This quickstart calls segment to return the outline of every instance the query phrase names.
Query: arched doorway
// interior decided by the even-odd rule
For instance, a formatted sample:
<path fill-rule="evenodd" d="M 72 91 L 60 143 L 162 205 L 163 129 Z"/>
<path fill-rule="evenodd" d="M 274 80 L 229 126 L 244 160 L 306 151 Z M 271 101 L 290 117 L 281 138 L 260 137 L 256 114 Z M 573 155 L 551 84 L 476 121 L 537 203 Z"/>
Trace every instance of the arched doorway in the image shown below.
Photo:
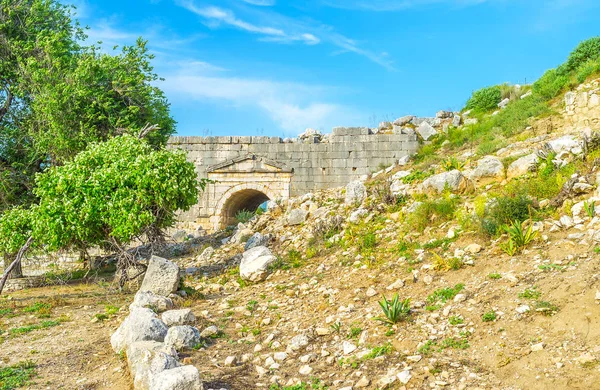
<path fill-rule="evenodd" d="M 254 212 L 264 203 L 271 199 L 264 193 L 255 189 L 243 189 L 232 194 L 225 202 L 221 211 L 221 228 L 231 225 L 237 224 L 236 216 L 239 212 L 245 210 L 245 211 Z"/>

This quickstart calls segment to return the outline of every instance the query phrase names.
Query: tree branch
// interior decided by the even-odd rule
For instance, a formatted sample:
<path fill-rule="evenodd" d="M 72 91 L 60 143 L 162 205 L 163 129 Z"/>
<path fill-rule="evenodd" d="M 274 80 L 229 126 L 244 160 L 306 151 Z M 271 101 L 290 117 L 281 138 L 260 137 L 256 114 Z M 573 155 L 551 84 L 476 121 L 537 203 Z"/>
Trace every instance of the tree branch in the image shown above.
<path fill-rule="evenodd" d="M 4 275 L 0 281 L 0 294 L 1 294 L 9 275 L 16 266 L 21 262 L 22 258 L 27 250 L 28 250 L 30 246 L 33 241 L 33 237 L 30 236 L 24 245 L 20 249 L 15 259 L 9 266 L 5 271 Z"/>
<path fill-rule="evenodd" d="M 6 88 L 5 90 L 7 94 L 6 100 L 3 107 L 1 108 L 0 109 L 0 121 L 1 121 L 8 111 L 12 103 L 13 97 L 12 92 L 11 94 L 10 89 Z"/>

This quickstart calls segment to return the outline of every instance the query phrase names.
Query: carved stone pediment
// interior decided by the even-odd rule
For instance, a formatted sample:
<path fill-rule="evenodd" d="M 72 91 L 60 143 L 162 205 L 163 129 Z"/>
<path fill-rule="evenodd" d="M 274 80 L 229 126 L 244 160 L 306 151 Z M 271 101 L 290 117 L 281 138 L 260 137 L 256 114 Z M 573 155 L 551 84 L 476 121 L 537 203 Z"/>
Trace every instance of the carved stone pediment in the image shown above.
<path fill-rule="evenodd" d="M 228 160 L 218 164 L 212 165 L 207 168 L 207 173 L 290 173 L 294 171 L 286 166 L 284 164 L 252 154 L 241 156 L 234 159 Z"/>

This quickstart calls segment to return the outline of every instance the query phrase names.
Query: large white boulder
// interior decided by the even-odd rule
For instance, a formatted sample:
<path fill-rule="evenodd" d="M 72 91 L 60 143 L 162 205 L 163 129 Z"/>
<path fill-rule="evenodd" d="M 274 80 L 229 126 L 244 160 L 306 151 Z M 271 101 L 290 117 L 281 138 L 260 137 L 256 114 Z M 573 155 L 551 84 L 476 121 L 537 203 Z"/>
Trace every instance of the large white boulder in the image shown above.
<path fill-rule="evenodd" d="M 169 328 L 164 340 L 165 344 L 174 348 L 179 351 L 187 349 L 191 349 L 200 343 L 201 339 L 200 332 L 197 328 L 187 325 L 180 325 Z"/>
<path fill-rule="evenodd" d="M 148 267 L 139 291 L 149 291 L 158 295 L 166 296 L 177 291 L 180 279 L 179 272 L 179 268 L 176 264 L 158 256 L 152 256 L 149 262 Z"/>
<path fill-rule="evenodd" d="M 523 175 L 531 170 L 536 166 L 539 161 L 539 157 L 534 153 L 525 156 L 520 158 L 516 160 L 510 164 L 507 170 L 507 178 L 509 179 Z"/>
<path fill-rule="evenodd" d="M 277 259 L 267 247 L 263 246 L 257 246 L 243 253 L 239 269 L 241 278 L 250 281 L 255 282 L 263 280 L 266 278 L 268 271 L 268 267 L 277 260 Z"/>
<path fill-rule="evenodd" d="M 432 176 L 423 181 L 422 188 L 424 192 L 442 193 L 446 188 L 453 192 L 465 192 L 470 188 L 471 182 L 457 169 L 451 171 L 438 174 Z"/>
<path fill-rule="evenodd" d="M 136 306 L 124 320 L 116 331 L 111 337 L 111 346 L 116 353 L 126 350 L 129 345 L 138 341 L 157 341 L 162 342 L 167 334 L 168 328 L 157 316 L 152 310 L 145 308 L 138 308 Z"/>
<path fill-rule="evenodd" d="M 361 203 L 365 199 L 367 195 L 367 191 L 365 186 L 362 181 L 353 181 L 346 185 L 345 202 L 347 204 L 354 204 Z"/>
<path fill-rule="evenodd" d="M 463 174 L 471 180 L 476 180 L 482 178 L 504 178 L 504 166 L 502 162 L 499 158 L 492 156 L 486 156 L 477 161 L 477 165 L 476 168 L 464 171 Z"/>
<path fill-rule="evenodd" d="M 160 372 L 180 366 L 177 353 L 174 348 L 167 346 L 163 343 L 155 341 L 140 341 L 130 344 L 126 351 L 128 365 L 134 384 L 134 390 L 148 390 L 150 385 L 150 380 L 152 376 Z"/>
<path fill-rule="evenodd" d="M 155 375 L 153 375 L 150 386 L 150 390 L 202 390 L 204 389 L 198 369 L 193 366 L 187 365 L 163 371 Z"/>

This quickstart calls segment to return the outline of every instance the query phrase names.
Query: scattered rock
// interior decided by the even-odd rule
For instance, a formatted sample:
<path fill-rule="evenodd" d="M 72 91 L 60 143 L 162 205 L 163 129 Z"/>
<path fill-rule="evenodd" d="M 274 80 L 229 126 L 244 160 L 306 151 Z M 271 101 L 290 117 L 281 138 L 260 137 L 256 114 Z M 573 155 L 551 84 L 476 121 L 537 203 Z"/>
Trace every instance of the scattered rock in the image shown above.
<path fill-rule="evenodd" d="M 422 189 L 426 192 L 432 192 L 441 193 L 447 188 L 453 192 L 458 192 L 460 193 L 468 191 L 471 187 L 470 181 L 458 170 L 452 170 L 452 171 L 440 173 L 427 178 L 422 184 Z"/>
<path fill-rule="evenodd" d="M 124 320 L 116 331 L 111 337 L 111 343 L 113 350 L 117 353 L 126 350 L 129 345 L 138 341 L 164 341 L 166 335 L 168 330 L 167 326 L 162 322 L 152 310 L 145 308 L 137 308 L 136 306 Z"/>
<path fill-rule="evenodd" d="M 345 203 L 348 204 L 359 204 L 366 198 L 367 194 L 366 188 L 363 182 L 359 181 L 353 181 L 346 186 Z"/>
<path fill-rule="evenodd" d="M 179 326 L 176 326 L 169 328 L 164 340 L 165 344 L 173 347 L 178 351 L 187 349 L 191 349 L 200 343 L 201 339 L 200 332 L 194 327 L 187 325 L 183 325 Z"/>
<path fill-rule="evenodd" d="M 135 308 L 149 308 L 157 311 L 158 312 L 162 312 L 173 308 L 173 302 L 170 298 L 163 296 L 154 294 L 153 292 L 140 290 L 136 294 L 133 302 L 130 306 L 130 311 Z"/>
<path fill-rule="evenodd" d="M 239 269 L 241 278 L 248 281 L 257 282 L 265 279 L 267 275 L 269 265 L 276 261 L 277 259 L 267 247 L 261 246 L 257 246 L 247 251 L 243 254 Z"/>
<path fill-rule="evenodd" d="M 187 365 L 163 371 L 153 376 L 151 380 L 150 390 L 203 390 L 204 388 L 198 369 L 193 366 Z"/>
<path fill-rule="evenodd" d="M 258 232 L 256 232 L 249 238 L 245 245 L 244 250 L 247 251 L 255 247 L 260 246 L 266 246 L 270 240 L 271 239 L 270 235 L 264 235 Z"/>
<path fill-rule="evenodd" d="M 308 216 L 308 211 L 301 209 L 295 209 L 291 210 L 287 218 L 288 225 L 297 225 L 301 224 L 307 220 Z"/>
<path fill-rule="evenodd" d="M 141 286 L 139 291 L 149 291 L 155 294 L 165 296 L 176 292 L 178 289 L 180 278 L 179 267 L 175 264 L 163 258 L 156 256 L 152 256 L 150 260 Z"/>
<path fill-rule="evenodd" d="M 163 313 L 161 317 L 164 323 L 168 326 L 184 325 L 193 324 L 195 321 L 195 317 L 191 310 L 192 309 L 182 309 L 178 310 L 170 310 Z"/>
<path fill-rule="evenodd" d="M 423 122 L 415 131 L 426 141 L 433 137 L 433 136 L 437 135 L 437 131 L 428 123 L 427 122 Z"/>

